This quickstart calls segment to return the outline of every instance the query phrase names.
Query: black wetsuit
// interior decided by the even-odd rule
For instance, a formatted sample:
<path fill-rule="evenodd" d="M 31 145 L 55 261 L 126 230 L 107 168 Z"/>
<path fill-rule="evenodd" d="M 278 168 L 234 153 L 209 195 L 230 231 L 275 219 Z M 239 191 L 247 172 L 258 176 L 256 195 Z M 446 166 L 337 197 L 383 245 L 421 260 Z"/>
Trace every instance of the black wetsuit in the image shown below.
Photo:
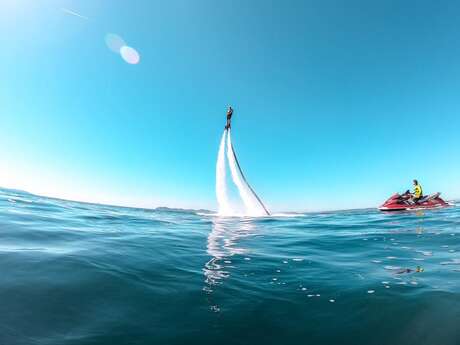
<path fill-rule="evenodd" d="M 227 123 L 225 128 L 228 129 L 231 127 L 231 119 L 233 112 L 233 111 L 232 107 L 229 107 L 229 110 L 227 112 Z"/>

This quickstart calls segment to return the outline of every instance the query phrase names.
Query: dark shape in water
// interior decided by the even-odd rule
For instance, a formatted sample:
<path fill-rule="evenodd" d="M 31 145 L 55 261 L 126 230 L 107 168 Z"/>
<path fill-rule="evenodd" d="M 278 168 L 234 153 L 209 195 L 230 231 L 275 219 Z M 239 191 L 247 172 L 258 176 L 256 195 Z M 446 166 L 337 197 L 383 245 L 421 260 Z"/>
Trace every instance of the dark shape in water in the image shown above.
<path fill-rule="evenodd" d="M 395 272 L 395 274 L 413 273 L 419 273 L 424 272 L 424 268 L 417 266 L 416 269 L 412 269 L 408 268 L 404 269 L 401 269 Z"/>

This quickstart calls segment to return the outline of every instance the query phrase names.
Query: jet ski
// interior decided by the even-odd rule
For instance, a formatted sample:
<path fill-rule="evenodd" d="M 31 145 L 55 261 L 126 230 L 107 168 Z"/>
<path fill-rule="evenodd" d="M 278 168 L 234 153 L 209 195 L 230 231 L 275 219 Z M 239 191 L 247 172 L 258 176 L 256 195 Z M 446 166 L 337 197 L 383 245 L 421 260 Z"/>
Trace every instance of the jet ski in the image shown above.
<path fill-rule="evenodd" d="M 416 202 L 412 201 L 410 192 L 408 190 L 403 194 L 396 193 L 387 200 L 385 201 L 383 205 L 379 207 L 379 211 L 396 211 L 415 210 L 426 209 L 439 208 L 449 206 L 449 204 L 440 197 L 440 192 L 436 193 L 423 197 Z"/>

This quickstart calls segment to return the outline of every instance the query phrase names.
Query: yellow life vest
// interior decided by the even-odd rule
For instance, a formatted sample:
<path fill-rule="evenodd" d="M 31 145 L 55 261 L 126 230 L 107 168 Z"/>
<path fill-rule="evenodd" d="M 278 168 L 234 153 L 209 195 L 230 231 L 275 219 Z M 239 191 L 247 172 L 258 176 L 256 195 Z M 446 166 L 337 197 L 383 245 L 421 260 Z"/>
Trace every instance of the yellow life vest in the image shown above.
<path fill-rule="evenodd" d="M 414 194 L 416 198 L 419 198 L 423 196 L 422 188 L 418 183 L 414 188 Z"/>

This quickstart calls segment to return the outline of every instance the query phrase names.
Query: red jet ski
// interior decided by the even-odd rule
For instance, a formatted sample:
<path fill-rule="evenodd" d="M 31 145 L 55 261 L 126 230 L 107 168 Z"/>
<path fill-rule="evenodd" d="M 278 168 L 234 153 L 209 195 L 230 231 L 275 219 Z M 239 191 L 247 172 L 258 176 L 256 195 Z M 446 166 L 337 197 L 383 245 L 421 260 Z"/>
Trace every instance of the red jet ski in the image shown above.
<path fill-rule="evenodd" d="M 415 203 L 411 199 L 411 195 L 408 191 L 403 194 L 396 193 L 386 201 L 383 205 L 379 207 L 379 210 L 384 211 L 392 211 L 415 210 L 426 209 L 439 208 L 449 206 L 449 204 L 440 197 L 440 192 L 436 193 L 423 197 Z"/>

